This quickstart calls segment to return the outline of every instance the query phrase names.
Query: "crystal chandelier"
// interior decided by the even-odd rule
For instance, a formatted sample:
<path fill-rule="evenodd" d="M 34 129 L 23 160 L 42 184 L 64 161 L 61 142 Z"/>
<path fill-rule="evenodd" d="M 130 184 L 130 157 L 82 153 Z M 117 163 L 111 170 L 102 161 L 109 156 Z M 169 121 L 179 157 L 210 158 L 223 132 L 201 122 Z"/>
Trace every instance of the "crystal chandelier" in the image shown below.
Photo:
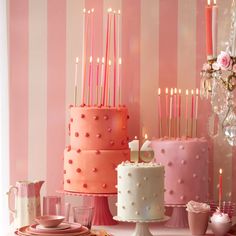
<path fill-rule="evenodd" d="M 212 57 L 208 57 L 208 61 L 203 66 L 201 73 L 201 85 L 200 94 L 202 98 L 205 98 L 210 100 L 212 106 L 212 110 L 218 117 L 219 122 L 223 132 L 228 142 L 232 146 L 236 146 L 236 101 L 234 101 L 234 91 L 236 87 L 236 21 L 235 16 L 236 12 L 235 1 L 233 0 L 231 10 L 231 20 L 230 35 L 226 50 L 221 52 L 216 58 Z"/>

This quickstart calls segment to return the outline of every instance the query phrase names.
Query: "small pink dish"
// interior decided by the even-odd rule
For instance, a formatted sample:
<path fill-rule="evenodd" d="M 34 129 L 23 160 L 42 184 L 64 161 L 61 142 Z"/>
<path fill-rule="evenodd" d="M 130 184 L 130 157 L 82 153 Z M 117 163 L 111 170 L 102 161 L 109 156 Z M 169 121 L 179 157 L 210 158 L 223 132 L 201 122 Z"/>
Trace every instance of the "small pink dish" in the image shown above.
<path fill-rule="evenodd" d="M 65 218 L 64 216 L 50 215 L 43 215 L 45 216 L 40 216 L 36 218 L 35 217 L 35 221 L 39 224 L 44 226 L 45 227 L 49 228 L 53 227 L 57 227 Z"/>

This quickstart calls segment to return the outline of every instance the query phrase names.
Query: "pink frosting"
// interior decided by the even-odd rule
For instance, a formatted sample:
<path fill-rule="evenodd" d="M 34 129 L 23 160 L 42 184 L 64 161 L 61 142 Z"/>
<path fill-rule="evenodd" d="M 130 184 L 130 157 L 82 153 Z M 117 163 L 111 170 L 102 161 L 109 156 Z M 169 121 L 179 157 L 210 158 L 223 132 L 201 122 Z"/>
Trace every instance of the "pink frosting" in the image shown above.
<path fill-rule="evenodd" d="M 77 192 L 88 193 L 115 193 L 118 191 L 115 187 L 117 183 L 117 176 L 116 167 L 122 162 L 130 159 L 130 149 L 120 150 L 102 150 L 98 151 L 94 150 L 83 150 L 78 153 L 77 151 L 73 150 L 68 151 L 66 148 L 64 155 L 64 190 Z"/>
<path fill-rule="evenodd" d="M 155 155 L 154 161 L 163 164 L 165 167 L 165 203 L 170 205 L 175 204 L 186 204 L 189 200 L 194 200 L 203 202 L 207 200 L 208 190 L 208 145 L 206 139 L 201 139 L 193 138 L 195 139 L 185 138 L 187 139 L 171 140 L 153 140 L 152 145 Z"/>
<path fill-rule="evenodd" d="M 83 150 L 100 149 L 108 150 L 127 149 L 128 147 L 128 137 L 127 135 L 128 131 L 127 126 L 128 112 L 127 108 L 115 108 L 81 107 L 71 107 L 70 128 L 70 143 L 72 149 L 77 149 L 79 148 Z"/>

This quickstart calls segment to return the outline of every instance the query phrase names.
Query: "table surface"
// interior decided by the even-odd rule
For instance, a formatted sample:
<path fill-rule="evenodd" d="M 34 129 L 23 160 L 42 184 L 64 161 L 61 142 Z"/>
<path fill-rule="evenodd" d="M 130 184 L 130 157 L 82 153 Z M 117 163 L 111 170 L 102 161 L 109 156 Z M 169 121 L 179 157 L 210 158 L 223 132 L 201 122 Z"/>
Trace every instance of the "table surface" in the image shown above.
<path fill-rule="evenodd" d="M 163 223 L 149 223 L 149 228 L 151 232 L 154 236 L 190 236 L 191 234 L 188 228 L 182 229 L 168 228 L 164 227 Z M 93 229 L 102 229 L 107 231 L 110 235 L 115 236 L 131 236 L 134 231 L 135 225 L 134 223 L 129 223 L 119 222 L 119 224 L 111 226 L 93 226 Z M 6 236 L 15 236 L 15 235 L 12 229 Z M 209 235 L 213 235 L 211 232 L 211 230 L 208 230 L 206 235 L 211 236 Z"/>

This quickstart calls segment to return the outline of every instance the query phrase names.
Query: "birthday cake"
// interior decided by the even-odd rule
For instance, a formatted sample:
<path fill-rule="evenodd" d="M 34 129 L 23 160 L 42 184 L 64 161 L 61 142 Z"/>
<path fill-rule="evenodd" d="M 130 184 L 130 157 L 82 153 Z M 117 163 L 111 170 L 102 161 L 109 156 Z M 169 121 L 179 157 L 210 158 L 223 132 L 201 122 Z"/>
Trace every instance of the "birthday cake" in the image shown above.
<path fill-rule="evenodd" d="M 91 107 L 86 106 L 82 107 L 70 107 L 70 121 L 69 125 L 70 145 L 64 150 L 64 190 L 69 191 L 85 193 L 116 193 L 117 191 L 116 187 L 117 179 L 116 167 L 123 161 L 129 160 L 130 156 L 130 151 L 128 147 L 127 125 L 127 121 L 129 117 L 127 108 L 123 107 Z"/>
<path fill-rule="evenodd" d="M 136 163 L 124 162 L 119 165 L 117 169 L 118 173 L 118 182 L 117 186 L 118 190 L 117 214 L 120 219 L 127 220 L 147 220 L 162 219 L 164 216 L 164 166 L 154 163 Z"/>
<path fill-rule="evenodd" d="M 154 162 L 160 163 L 165 166 L 165 203 L 168 205 L 178 205 L 185 204 L 189 201 L 192 200 L 204 202 L 208 199 L 208 144 L 206 138 L 187 138 L 167 139 L 161 138 L 163 139 L 152 140 L 152 147 L 154 151 Z"/>

